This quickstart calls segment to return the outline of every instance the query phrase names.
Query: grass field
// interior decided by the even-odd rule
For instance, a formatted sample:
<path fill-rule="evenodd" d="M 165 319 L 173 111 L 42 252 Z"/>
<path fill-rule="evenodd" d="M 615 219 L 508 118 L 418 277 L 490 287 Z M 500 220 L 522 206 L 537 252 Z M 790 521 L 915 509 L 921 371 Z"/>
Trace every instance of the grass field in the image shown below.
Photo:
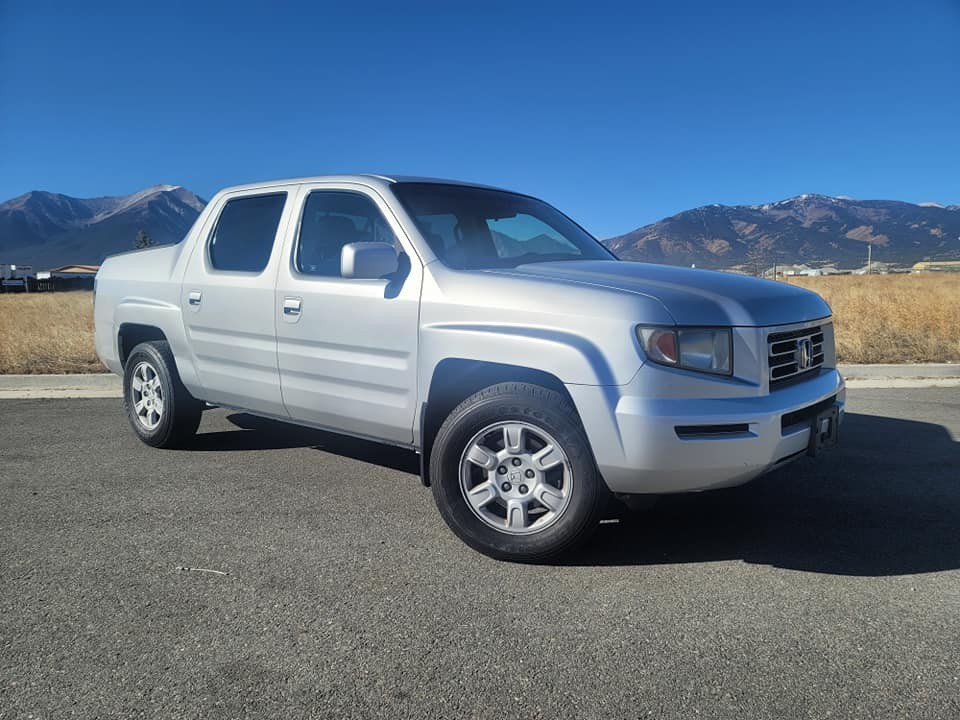
<path fill-rule="evenodd" d="M 838 357 L 841 362 L 858 363 L 960 362 L 960 273 L 927 273 L 917 274 L 812 277 L 795 279 L 790 281 L 818 293 L 833 307 Z"/>
<path fill-rule="evenodd" d="M 843 363 L 960 362 L 960 273 L 913 275 L 838 276 L 815 278 L 798 278 L 790 281 L 820 293 L 834 309 L 838 356 Z M 0 295 L 0 373 L 79 373 L 104 371 L 93 350 L 92 294 L 88 292 L 21 294 Z"/>
<path fill-rule="evenodd" d="M 93 296 L 91 292 L 65 292 L 61 293 L 0 294 L 0 373 L 7 374 L 82 373 L 106 371 L 94 353 L 93 318 Z"/>

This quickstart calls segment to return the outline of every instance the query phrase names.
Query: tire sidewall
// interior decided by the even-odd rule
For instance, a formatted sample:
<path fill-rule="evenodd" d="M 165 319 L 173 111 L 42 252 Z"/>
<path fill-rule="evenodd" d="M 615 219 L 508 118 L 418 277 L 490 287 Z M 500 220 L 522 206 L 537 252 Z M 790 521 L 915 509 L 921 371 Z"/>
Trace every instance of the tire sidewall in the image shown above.
<path fill-rule="evenodd" d="M 575 414 L 564 411 L 563 402 L 552 403 L 518 393 L 505 393 L 476 402 L 451 415 L 441 428 L 431 456 L 432 489 L 441 515 L 454 532 L 471 547 L 499 559 L 534 560 L 548 557 L 576 545 L 595 523 L 601 494 L 600 481 L 588 443 Z M 476 434 L 489 425 L 511 421 L 521 421 L 543 429 L 557 441 L 570 462 L 573 479 L 570 502 L 560 518 L 542 531 L 526 535 L 513 535 L 498 531 L 481 520 L 468 505 L 460 486 L 460 463 L 465 446 Z M 560 402 L 560 396 L 545 390 L 546 397 L 554 396 Z"/>

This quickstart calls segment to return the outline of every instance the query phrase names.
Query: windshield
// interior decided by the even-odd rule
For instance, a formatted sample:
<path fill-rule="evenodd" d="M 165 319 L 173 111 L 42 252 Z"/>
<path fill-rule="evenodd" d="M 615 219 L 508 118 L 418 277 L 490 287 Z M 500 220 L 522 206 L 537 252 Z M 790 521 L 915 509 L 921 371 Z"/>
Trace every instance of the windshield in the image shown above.
<path fill-rule="evenodd" d="M 468 270 L 502 268 L 510 268 L 529 263 L 571 260 L 616 260 L 614 256 L 586 232 L 554 208 L 534 198 L 507 192 L 474 187 L 431 183 L 395 183 L 392 189 L 437 257 L 448 267 Z"/>

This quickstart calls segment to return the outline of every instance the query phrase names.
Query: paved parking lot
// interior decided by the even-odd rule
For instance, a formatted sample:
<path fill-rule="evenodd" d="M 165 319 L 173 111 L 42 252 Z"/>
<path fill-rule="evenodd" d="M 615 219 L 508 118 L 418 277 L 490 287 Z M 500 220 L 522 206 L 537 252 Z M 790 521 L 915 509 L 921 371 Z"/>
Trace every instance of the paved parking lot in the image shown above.
<path fill-rule="evenodd" d="M 127 717 L 451 717 L 943 717 L 960 717 L 960 389 L 853 390 L 841 448 L 817 462 L 805 460 L 740 489 L 665 499 L 652 510 L 600 528 L 592 543 L 559 565 L 527 566 L 494 562 L 466 548 L 446 529 L 415 475 L 416 457 L 221 410 L 208 411 L 195 447 L 188 451 L 155 451 L 135 441 L 116 400 L 0 400 L 0 718 Z"/>

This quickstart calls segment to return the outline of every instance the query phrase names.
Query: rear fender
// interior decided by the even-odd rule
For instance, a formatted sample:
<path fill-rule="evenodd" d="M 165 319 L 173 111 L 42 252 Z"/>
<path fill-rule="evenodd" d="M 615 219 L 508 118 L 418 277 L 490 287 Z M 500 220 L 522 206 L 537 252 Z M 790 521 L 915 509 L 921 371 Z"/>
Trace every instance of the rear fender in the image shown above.
<path fill-rule="evenodd" d="M 167 339 L 174 357 L 181 380 L 189 392 L 196 397 L 202 397 L 202 387 L 186 335 L 180 307 L 174 304 L 144 297 L 129 296 L 122 299 L 115 308 L 114 317 L 114 326 L 119 337 L 119 329 L 125 324 L 132 324 L 155 327 L 160 330 Z"/>

